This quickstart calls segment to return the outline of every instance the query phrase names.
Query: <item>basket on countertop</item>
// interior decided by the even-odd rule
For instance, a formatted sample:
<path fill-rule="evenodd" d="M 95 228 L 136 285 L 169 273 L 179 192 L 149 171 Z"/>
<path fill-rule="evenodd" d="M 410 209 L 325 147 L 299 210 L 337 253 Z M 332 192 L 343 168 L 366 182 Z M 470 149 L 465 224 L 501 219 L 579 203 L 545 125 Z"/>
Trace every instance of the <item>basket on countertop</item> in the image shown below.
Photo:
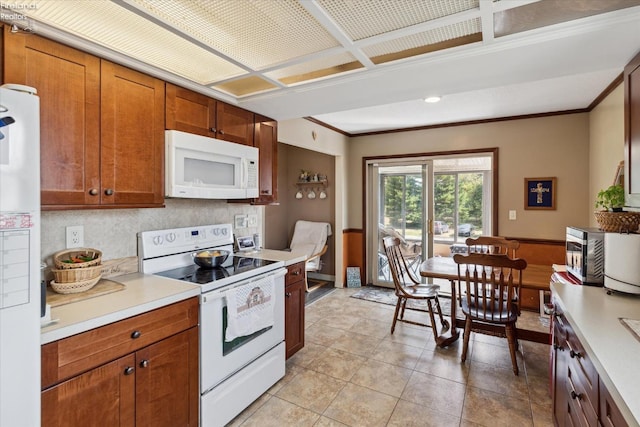
<path fill-rule="evenodd" d="M 51 281 L 50 284 L 53 290 L 58 293 L 63 294 L 67 294 L 78 293 L 87 291 L 95 286 L 99 282 L 101 278 L 101 274 L 96 277 L 92 279 L 87 280 L 68 283 L 58 283 L 55 281 Z"/>
<path fill-rule="evenodd" d="M 640 212 L 632 212 L 624 211 L 620 212 L 600 211 L 595 211 L 594 213 L 600 229 L 605 232 L 637 232 L 640 225 Z"/>
<path fill-rule="evenodd" d="M 68 249 L 57 252 L 53 255 L 53 260 L 57 269 L 81 269 L 96 266 L 101 264 L 102 252 L 96 249 L 88 248 L 75 248 L 71 249 Z M 82 262 L 73 261 L 76 259 L 87 259 L 86 261 Z"/>
<path fill-rule="evenodd" d="M 93 279 L 101 275 L 102 265 L 88 267 L 68 269 L 50 269 L 54 277 L 54 281 L 59 284 L 64 283 L 69 283 L 85 281 Z"/>

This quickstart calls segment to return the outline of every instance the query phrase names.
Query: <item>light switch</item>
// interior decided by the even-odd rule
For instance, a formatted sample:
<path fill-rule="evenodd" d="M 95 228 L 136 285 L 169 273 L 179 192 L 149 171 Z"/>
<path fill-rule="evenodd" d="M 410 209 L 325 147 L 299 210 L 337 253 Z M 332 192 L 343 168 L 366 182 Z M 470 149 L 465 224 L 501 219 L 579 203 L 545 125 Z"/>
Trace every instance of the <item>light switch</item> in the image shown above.
<path fill-rule="evenodd" d="M 509 210 L 509 220 L 516 220 L 516 210 Z"/>

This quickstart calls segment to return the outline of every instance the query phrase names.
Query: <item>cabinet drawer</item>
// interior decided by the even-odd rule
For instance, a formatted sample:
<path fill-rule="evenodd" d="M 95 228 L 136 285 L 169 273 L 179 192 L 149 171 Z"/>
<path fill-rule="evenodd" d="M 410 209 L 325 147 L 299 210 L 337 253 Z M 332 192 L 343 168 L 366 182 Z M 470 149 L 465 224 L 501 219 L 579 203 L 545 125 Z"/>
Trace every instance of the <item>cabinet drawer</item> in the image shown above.
<path fill-rule="evenodd" d="M 292 284 L 299 281 L 304 280 L 305 266 L 304 261 L 299 263 L 293 264 L 287 267 L 288 269 L 287 275 L 285 277 L 285 286 Z"/>
<path fill-rule="evenodd" d="M 593 407 L 597 410 L 598 406 L 598 384 L 599 378 L 596 370 L 580 342 L 577 338 L 570 325 L 566 324 L 567 331 L 566 350 L 568 356 L 569 365 L 579 380 L 583 388 L 587 398 L 591 403 Z"/>
<path fill-rule="evenodd" d="M 590 399 L 583 381 L 583 377 L 579 371 L 575 369 L 575 364 L 568 363 L 566 387 L 569 416 L 572 420 L 573 424 L 587 427 L 598 425 L 597 404 L 597 397 L 595 401 Z"/>
<path fill-rule="evenodd" d="M 198 325 L 198 298 L 192 298 L 187 300 L 164 307 L 54 342 L 44 345 L 41 350 L 42 364 L 42 389 L 46 388 L 61 381 L 113 360 L 194 326 Z"/>

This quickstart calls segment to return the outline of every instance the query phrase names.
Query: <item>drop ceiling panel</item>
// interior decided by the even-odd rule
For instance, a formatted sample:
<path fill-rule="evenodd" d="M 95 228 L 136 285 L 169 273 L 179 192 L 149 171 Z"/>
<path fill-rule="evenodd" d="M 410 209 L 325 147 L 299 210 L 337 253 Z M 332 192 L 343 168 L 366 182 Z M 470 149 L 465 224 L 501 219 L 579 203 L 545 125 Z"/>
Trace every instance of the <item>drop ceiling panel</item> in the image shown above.
<path fill-rule="evenodd" d="M 338 74 L 360 68 L 362 68 L 362 64 L 356 61 L 353 55 L 347 52 L 319 58 L 266 73 L 267 76 L 279 80 L 285 84 L 289 85 L 301 82 Z"/>
<path fill-rule="evenodd" d="M 296 1 L 290 0 L 267 1 L 223 0 L 210 1 L 200 0 L 177 1 L 173 0 L 129 0 L 135 5 L 218 51 L 240 62 L 253 69 L 259 69 L 338 46 L 338 42 Z"/>
<path fill-rule="evenodd" d="M 432 30 L 411 35 L 376 44 L 363 48 L 363 52 L 370 57 L 377 57 L 405 51 L 414 50 L 414 48 L 417 55 L 421 50 L 417 48 L 438 44 L 447 41 L 457 39 L 462 39 L 466 36 L 481 33 L 481 27 L 480 18 L 475 19 L 441 27 Z M 424 49 L 424 51 L 432 51 L 429 49 Z M 471 38 L 474 41 L 479 38 Z"/>
<path fill-rule="evenodd" d="M 171 72 L 201 84 L 214 80 L 219 80 L 237 76 L 244 73 L 243 69 L 184 39 L 138 15 L 109 1 L 36 1 L 35 7 L 24 11 L 26 15 L 47 24 L 151 65 Z"/>
<path fill-rule="evenodd" d="M 328 0 L 318 0 L 319 3 L 352 40 L 360 40 L 442 17 L 478 7 L 479 0 L 406 0 L 398 1 L 378 0 L 356 1 Z"/>

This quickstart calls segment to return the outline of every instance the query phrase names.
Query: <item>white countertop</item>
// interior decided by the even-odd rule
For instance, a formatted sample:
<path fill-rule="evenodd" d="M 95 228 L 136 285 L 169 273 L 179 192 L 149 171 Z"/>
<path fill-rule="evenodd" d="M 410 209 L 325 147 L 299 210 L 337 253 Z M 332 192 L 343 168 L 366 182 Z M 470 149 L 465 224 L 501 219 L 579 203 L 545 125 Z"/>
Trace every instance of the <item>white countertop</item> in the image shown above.
<path fill-rule="evenodd" d="M 134 273 L 108 279 L 125 284 L 125 289 L 120 291 L 52 308 L 51 313 L 51 318 L 58 321 L 45 327 L 41 328 L 41 344 L 45 344 L 98 327 L 165 306 L 191 297 L 200 295 L 200 287 L 188 283 L 153 275 L 147 275 L 139 273 Z"/>
<path fill-rule="evenodd" d="M 640 297 L 620 294 L 607 295 L 603 288 L 552 283 L 551 288 L 554 295 L 558 298 L 565 315 L 595 366 L 602 381 L 613 398 L 630 426 L 640 426 L 640 341 L 620 322 L 620 318 L 640 319 Z"/>
<path fill-rule="evenodd" d="M 287 267 L 288 266 L 296 263 L 305 261 L 307 257 L 303 254 L 296 254 L 289 251 L 268 249 L 262 249 L 250 252 L 246 255 L 254 258 L 270 260 L 275 261 L 283 261 Z"/>

